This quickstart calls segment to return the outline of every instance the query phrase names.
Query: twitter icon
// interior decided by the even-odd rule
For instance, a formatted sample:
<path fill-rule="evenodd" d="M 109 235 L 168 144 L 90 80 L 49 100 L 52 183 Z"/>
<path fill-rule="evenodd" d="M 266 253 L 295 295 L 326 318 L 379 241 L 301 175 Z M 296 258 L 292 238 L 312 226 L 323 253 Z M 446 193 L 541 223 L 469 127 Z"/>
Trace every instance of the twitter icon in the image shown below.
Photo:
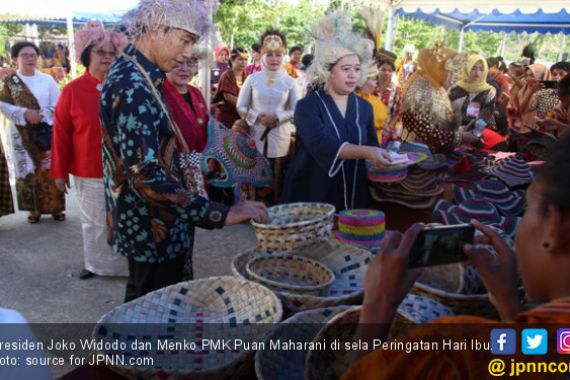
<path fill-rule="evenodd" d="M 542 355 L 547 354 L 548 348 L 548 335 L 547 330 L 543 329 L 523 329 L 522 334 L 521 344 L 522 348 L 522 353 L 526 355 Z"/>

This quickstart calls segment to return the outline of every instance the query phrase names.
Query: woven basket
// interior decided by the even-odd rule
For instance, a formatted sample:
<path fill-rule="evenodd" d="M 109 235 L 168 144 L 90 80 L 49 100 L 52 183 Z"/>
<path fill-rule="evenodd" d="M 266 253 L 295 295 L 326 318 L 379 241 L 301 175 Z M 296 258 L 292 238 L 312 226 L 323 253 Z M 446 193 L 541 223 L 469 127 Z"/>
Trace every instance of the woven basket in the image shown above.
<path fill-rule="evenodd" d="M 223 340 L 262 341 L 273 325 L 282 319 L 282 307 L 280 301 L 270 290 L 256 283 L 229 276 L 224 276 L 179 283 L 150 293 L 113 309 L 99 320 L 94 332 L 94 339 L 106 342 L 126 342 L 126 348 L 121 351 L 104 351 L 99 353 L 111 358 L 118 354 L 122 357 L 132 358 L 153 357 L 153 363 L 149 366 L 110 365 L 111 369 L 129 378 L 160 379 L 218 379 L 247 377 L 250 373 L 254 351 L 234 346 L 230 349 L 203 346 L 203 340 L 218 342 Z M 159 341 L 187 342 L 190 347 L 177 347 L 169 348 L 159 347 Z M 149 348 L 132 350 L 131 343 L 135 341 L 151 343 Z"/>
<path fill-rule="evenodd" d="M 246 271 L 251 279 L 274 290 L 304 294 L 312 294 L 317 295 L 334 283 L 335 275 L 331 270 L 317 261 L 302 256 L 286 255 L 271 255 L 269 256 L 258 256 L 251 259 L 246 265 Z"/>
<path fill-rule="evenodd" d="M 450 308 L 457 314 L 463 314 L 479 316 L 495 320 L 499 318 L 498 313 L 490 301 L 487 293 L 483 294 L 464 294 L 446 291 L 417 281 L 412 287 L 411 292 L 414 294 L 430 297 L 436 300 L 442 304 Z"/>
<path fill-rule="evenodd" d="M 303 310 L 351 304 L 358 304 L 362 301 L 364 281 L 369 262 L 372 260 L 373 256 L 370 252 L 350 245 L 337 245 L 329 241 L 300 248 L 291 253 L 296 255 L 310 258 L 318 261 L 332 270 L 335 275 L 335 280 L 329 288 L 317 295 L 308 295 L 289 292 L 276 291 L 283 304 L 286 315 Z M 247 262 L 254 257 L 265 254 L 258 249 L 254 249 L 238 254 L 232 261 L 232 274 L 245 279 L 249 279 L 246 269 Z"/>
<path fill-rule="evenodd" d="M 362 306 L 356 306 L 338 314 L 318 333 L 314 340 L 316 342 L 323 341 L 332 342 L 338 339 L 341 343 L 341 349 L 335 350 L 316 350 L 308 352 L 305 365 L 305 379 L 309 380 L 332 379 L 340 379 L 345 372 L 350 368 L 353 358 L 354 350 L 349 351 L 345 350 L 343 344 L 350 342 L 358 342 L 357 335 L 358 323 Z M 429 322 L 440 317 L 454 315 L 452 311 L 431 299 L 408 294 L 399 307 L 391 326 L 388 340 L 408 335 L 419 324 Z"/>
<path fill-rule="evenodd" d="M 266 349 L 257 351 L 255 357 L 255 369 L 258 379 L 263 380 L 304 380 L 305 362 L 308 350 L 272 350 L 268 349 L 270 342 L 279 340 L 283 341 L 304 342 L 312 342 L 315 337 L 324 325 L 337 314 L 350 308 L 350 306 L 336 306 L 338 307 L 314 309 L 300 312 L 279 324 L 272 332 L 266 340 Z"/>
<path fill-rule="evenodd" d="M 325 203 L 291 203 L 270 207 L 268 211 L 271 222 L 268 224 L 261 224 L 253 221 L 251 222 L 255 230 L 259 248 L 263 251 L 292 251 L 300 247 L 314 243 L 320 240 L 328 240 L 331 235 L 335 210 L 335 206 Z"/>

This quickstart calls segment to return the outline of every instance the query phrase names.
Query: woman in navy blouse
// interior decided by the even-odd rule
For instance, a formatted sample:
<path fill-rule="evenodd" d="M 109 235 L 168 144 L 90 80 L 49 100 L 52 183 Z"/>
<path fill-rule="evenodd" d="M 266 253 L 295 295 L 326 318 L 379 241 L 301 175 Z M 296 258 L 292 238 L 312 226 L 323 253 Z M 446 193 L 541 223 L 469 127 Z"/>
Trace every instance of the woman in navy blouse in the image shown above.
<path fill-rule="evenodd" d="M 368 207 L 368 190 L 365 159 L 389 164 L 391 158 L 386 151 L 380 148 L 375 129 L 371 104 L 354 94 L 355 89 L 366 78 L 361 73 L 366 70 L 365 63 L 370 61 L 372 53 L 372 42 L 354 34 L 347 32 L 334 35 L 322 35 L 318 38 L 315 53 L 315 61 L 306 74 L 307 78 L 313 78 L 312 87 L 318 88 L 297 103 L 294 119 L 297 131 L 295 154 L 286 173 L 282 201 L 287 202 L 305 201 L 314 202 L 325 202 L 334 204 L 338 211 L 345 209 Z M 330 22 L 338 26 L 340 14 L 333 14 L 321 22 L 321 26 Z M 322 30 L 330 30 L 323 26 Z"/>

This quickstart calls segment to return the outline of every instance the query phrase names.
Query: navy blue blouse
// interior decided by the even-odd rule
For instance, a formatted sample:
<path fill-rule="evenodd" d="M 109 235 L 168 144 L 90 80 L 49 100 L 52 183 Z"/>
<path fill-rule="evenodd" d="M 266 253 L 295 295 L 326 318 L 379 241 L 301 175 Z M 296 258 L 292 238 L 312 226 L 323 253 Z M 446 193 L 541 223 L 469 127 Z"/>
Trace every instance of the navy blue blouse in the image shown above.
<path fill-rule="evenodd" d="M 368 182 L 364 160 L 339 160 L 338 156 L 344 144 L 379 146 L 374 124 L 372 106 L 366 101 L 353 94 L 349 94 L 346 117 L 343 116 L 331 97 L 323 89 L 308 95 L 297 103 L 294 120 L 297 130 L 295 153 L 285 173 L 285 180 L 282 198 L 282 202 L 324 202 L 334 204 L 338 211 L 348 208 L 365 208 L 369 206 Z"/>

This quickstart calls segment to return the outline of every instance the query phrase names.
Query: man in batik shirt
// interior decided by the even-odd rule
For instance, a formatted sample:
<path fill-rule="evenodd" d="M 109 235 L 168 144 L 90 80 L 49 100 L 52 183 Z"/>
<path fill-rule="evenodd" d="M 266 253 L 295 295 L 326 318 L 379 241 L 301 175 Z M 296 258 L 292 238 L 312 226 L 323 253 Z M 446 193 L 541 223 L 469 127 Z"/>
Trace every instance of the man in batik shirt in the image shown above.
<path fill-rule="evenodd" d="M 127 13 L 125 23 L 131 27 L 135 43 L 125 48 L 124 54 L 112 65 L 101 94 L 100 109 L 102 128 L 105 193 L 107 213 L 108 240 L 116 252 L 127 257 L 129 262 L 129 276 L 125 300 L 129 301 L 151 291 L 182 281 L 184 265 L 190 265 L 195 224 L 206 228 L 217 228 L 253 219 L 267 222 L 267 211 L 262 204 L 251 202 L 244 202 L 231 208 L 208 200 L 190 192 L 183 187 L 179 168 L 175 134 L 167 116 L 161 94 L 166 72 L 190 58 L 192 47 L 198 37 L 207 33 L 212 28 L 203 2 L 196 0 L 173 0 L 160 2 L 142 0 L 137 9 Z"/>

